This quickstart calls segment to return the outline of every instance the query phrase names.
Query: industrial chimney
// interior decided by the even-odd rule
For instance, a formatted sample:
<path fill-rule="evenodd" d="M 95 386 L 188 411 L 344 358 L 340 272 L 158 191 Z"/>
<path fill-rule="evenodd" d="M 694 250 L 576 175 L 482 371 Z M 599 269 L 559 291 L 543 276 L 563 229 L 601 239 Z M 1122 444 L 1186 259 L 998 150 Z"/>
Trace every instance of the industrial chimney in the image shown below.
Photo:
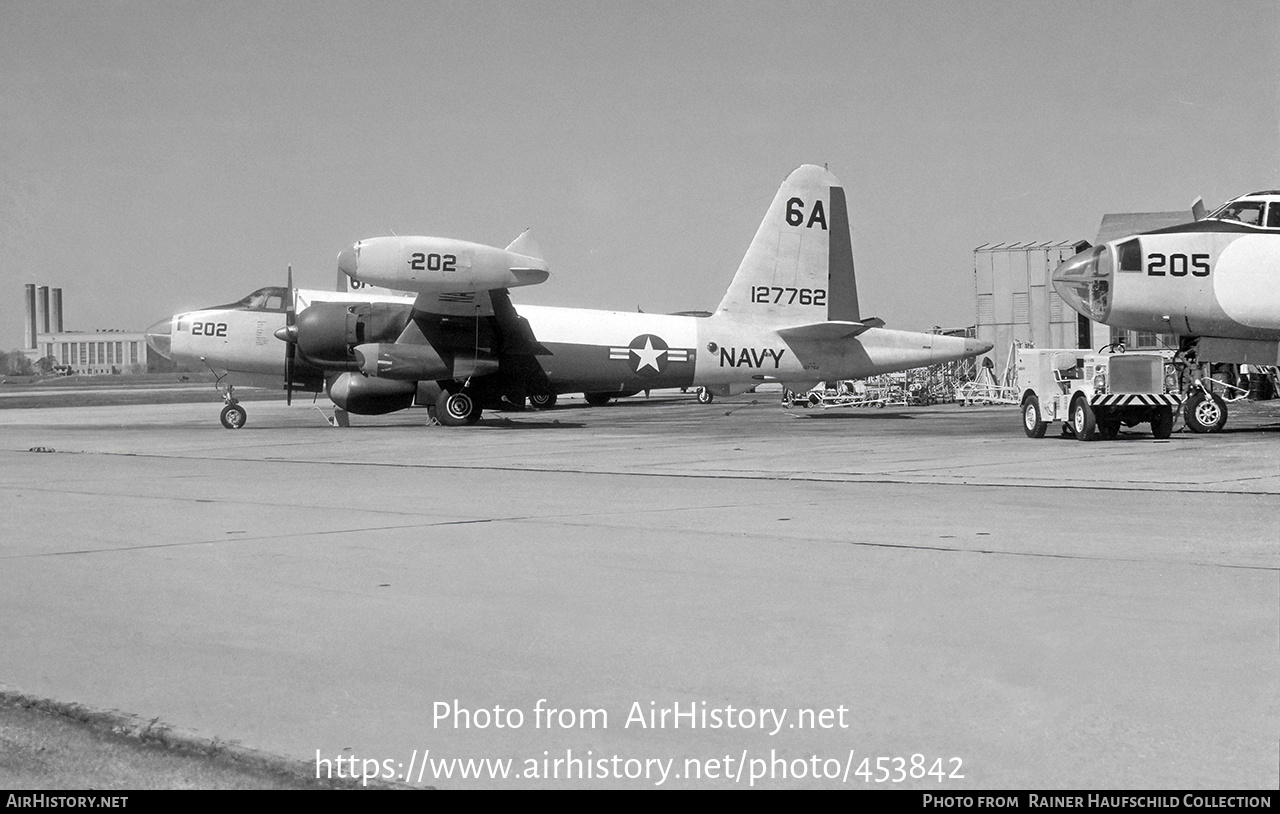
<path fill-rule="evenodd" d="M 24 349 L 30 350 L 37 347 L 36 332 L 36 286 L 32 284 L 25 284 L 25 320 Z"/>
<path fill-rule="evenodd" d="M 38 320 L 38 333 L 47 334 L 50 328 L 50 317 L 49 286 L 40 286 L 37 288 Z"/>
<path fill-rule="evenodd" d="M 60 333 L 64 332 L 62 289 L 60 288 L 52 288 L 52 332 Z"/>

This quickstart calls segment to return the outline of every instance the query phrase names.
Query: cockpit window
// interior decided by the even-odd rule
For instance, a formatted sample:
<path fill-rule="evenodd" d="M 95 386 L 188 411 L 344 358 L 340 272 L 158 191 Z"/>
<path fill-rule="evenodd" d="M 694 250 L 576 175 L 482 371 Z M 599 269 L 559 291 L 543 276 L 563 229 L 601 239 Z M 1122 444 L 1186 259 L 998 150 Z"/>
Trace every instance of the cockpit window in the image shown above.
<path fill-rule="evenodd" d="M 1120 260 L 1119 269 L 1123 272 L 1142 271 L 1142 261 L 1140 245 L 1136 238 L 1119 245 L 1117 248 Z"/>
<path fill-rule="evenodd" d="M 1271 202 L 1268 207 L 1266 225 L 1269 228 L 1280 228 L 1280 202 Z"/>
<path fill-rule="evenodd" d="M 256 311 L 284 311 L 284 289 L 279 287 L 266 287 L 256 291 L 241 300 L 237 305 L 245 310 Z"/>
<path fill-rule="evenodd" d="M 286 287 L 265 287 L 255 291 L 237 302 L 224 305 L 212 306 L 202 310 L 232 310 L 282 312 L 286 310 L 285 303 Z"/>
<path fill-rule="evenodd" d="M 1212 219 L 1236 221 L 1248 225 L 1261 226 L 1263 222 L 1262 216 L 1265 203 L 1260 201 L 1239 201 L 1226 204 L 1208 217 Z"/>

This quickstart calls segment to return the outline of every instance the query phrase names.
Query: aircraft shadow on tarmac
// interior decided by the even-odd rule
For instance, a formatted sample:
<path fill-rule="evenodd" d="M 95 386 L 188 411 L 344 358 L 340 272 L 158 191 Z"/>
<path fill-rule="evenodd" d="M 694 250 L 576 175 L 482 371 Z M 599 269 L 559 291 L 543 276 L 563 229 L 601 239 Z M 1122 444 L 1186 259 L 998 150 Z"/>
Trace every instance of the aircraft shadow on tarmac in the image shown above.
<path fill-rule="evenodd" d="M 497 429 L 520 430 L 545 429 L 577 429 L 586 426 L 582 423 L 557 420 L 539 420 L 513 419 L 505 416 L 482 419 L 474 426 Z"/>
<path fill-rule="evenodd" d="M 917 416 L 902 413 L 878 411 L 872 412 L 867 411 L 859 412 L 830 412 L 824 411 L 805 414 L 792 412 L 792 417 L 809 420 L 828 420 L 847 419 L 870 420 L 895 419 L 900 420 L 916 420 Z"/>

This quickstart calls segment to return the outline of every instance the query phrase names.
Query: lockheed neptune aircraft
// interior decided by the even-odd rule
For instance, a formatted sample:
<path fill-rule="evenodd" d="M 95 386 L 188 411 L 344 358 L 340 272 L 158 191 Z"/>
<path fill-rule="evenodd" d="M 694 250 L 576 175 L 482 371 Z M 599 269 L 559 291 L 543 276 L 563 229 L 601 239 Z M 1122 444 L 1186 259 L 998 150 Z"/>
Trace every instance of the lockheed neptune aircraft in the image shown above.
<path fill-rule="evenodd" d="M 805 164 L 783 182 L 716 312 L 702 317 L 511 304 L 508 288 L 542 282 L 550 273 L 527 232 L 504 250 L 444 238 L 391 236 L 362 240 L 340 253 L 337 265 L 356 290 L 336 293 L 266 287 L 231 305 L 174 315 L 148 332 L 152 348 L 180 362 L 201 362 L 226 375 L 228 384 L 281 384 L 291 391 L 326 392 L 336 406 L 335 423 L 346 423 L 347 413 L 382 414 L 414 406 L 433 407 L 440 424 L 461 425 L 476 423 L 483 408 L 554 404 L 558 394 L 583 392 L 592 405 L 649 389 L 699 387 L 709 397 L 739 393 L 769 381 L 800 391 L 824 381 L 859 378 L 974 356 L 990 350 L 990 343 L 943 335 L 886 330 L 882 320 L 862 317 L 856 288 L 846 198 L 838 180 L 823 168 Z M 222 423 L 231 428 L 242 426 L 246 413 L 227 390 Z M 368 293 L 370 287 L 408 291 L 410 295 Z"/>
<path fill-rule="evenodd" d="M 1071 307 L 1088 318 L 1115 327 L 1176 334 L 1180 340 L 1178 363 L 1227 362 L 1267 365 L 1280 365 L 1280 189 L 1253 193 L 1234 199 L 1205 217 L 1200 205 L 1194 222 L 1121 238 L 1086 250 L 1063 262 L 1052 275 L 1054 288 Z M 1186 425 L 1195 432 L 1220 431 L 1227 421 L 1226 404 L 1202 385 L 1189 394 L 1185 409 Z"/>

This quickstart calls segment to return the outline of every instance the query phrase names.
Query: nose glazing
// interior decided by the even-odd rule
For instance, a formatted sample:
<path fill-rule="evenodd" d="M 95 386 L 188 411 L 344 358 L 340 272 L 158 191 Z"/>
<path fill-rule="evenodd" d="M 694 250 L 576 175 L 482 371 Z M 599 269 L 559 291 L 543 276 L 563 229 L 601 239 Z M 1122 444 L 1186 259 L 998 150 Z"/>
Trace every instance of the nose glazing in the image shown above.
<path fill-rule="evenodd" d="M 172 317 L 154 323 L 144 333 L 146 344 L 155 352 L 166 358 L 171 358 L 171 343 Z"/>

